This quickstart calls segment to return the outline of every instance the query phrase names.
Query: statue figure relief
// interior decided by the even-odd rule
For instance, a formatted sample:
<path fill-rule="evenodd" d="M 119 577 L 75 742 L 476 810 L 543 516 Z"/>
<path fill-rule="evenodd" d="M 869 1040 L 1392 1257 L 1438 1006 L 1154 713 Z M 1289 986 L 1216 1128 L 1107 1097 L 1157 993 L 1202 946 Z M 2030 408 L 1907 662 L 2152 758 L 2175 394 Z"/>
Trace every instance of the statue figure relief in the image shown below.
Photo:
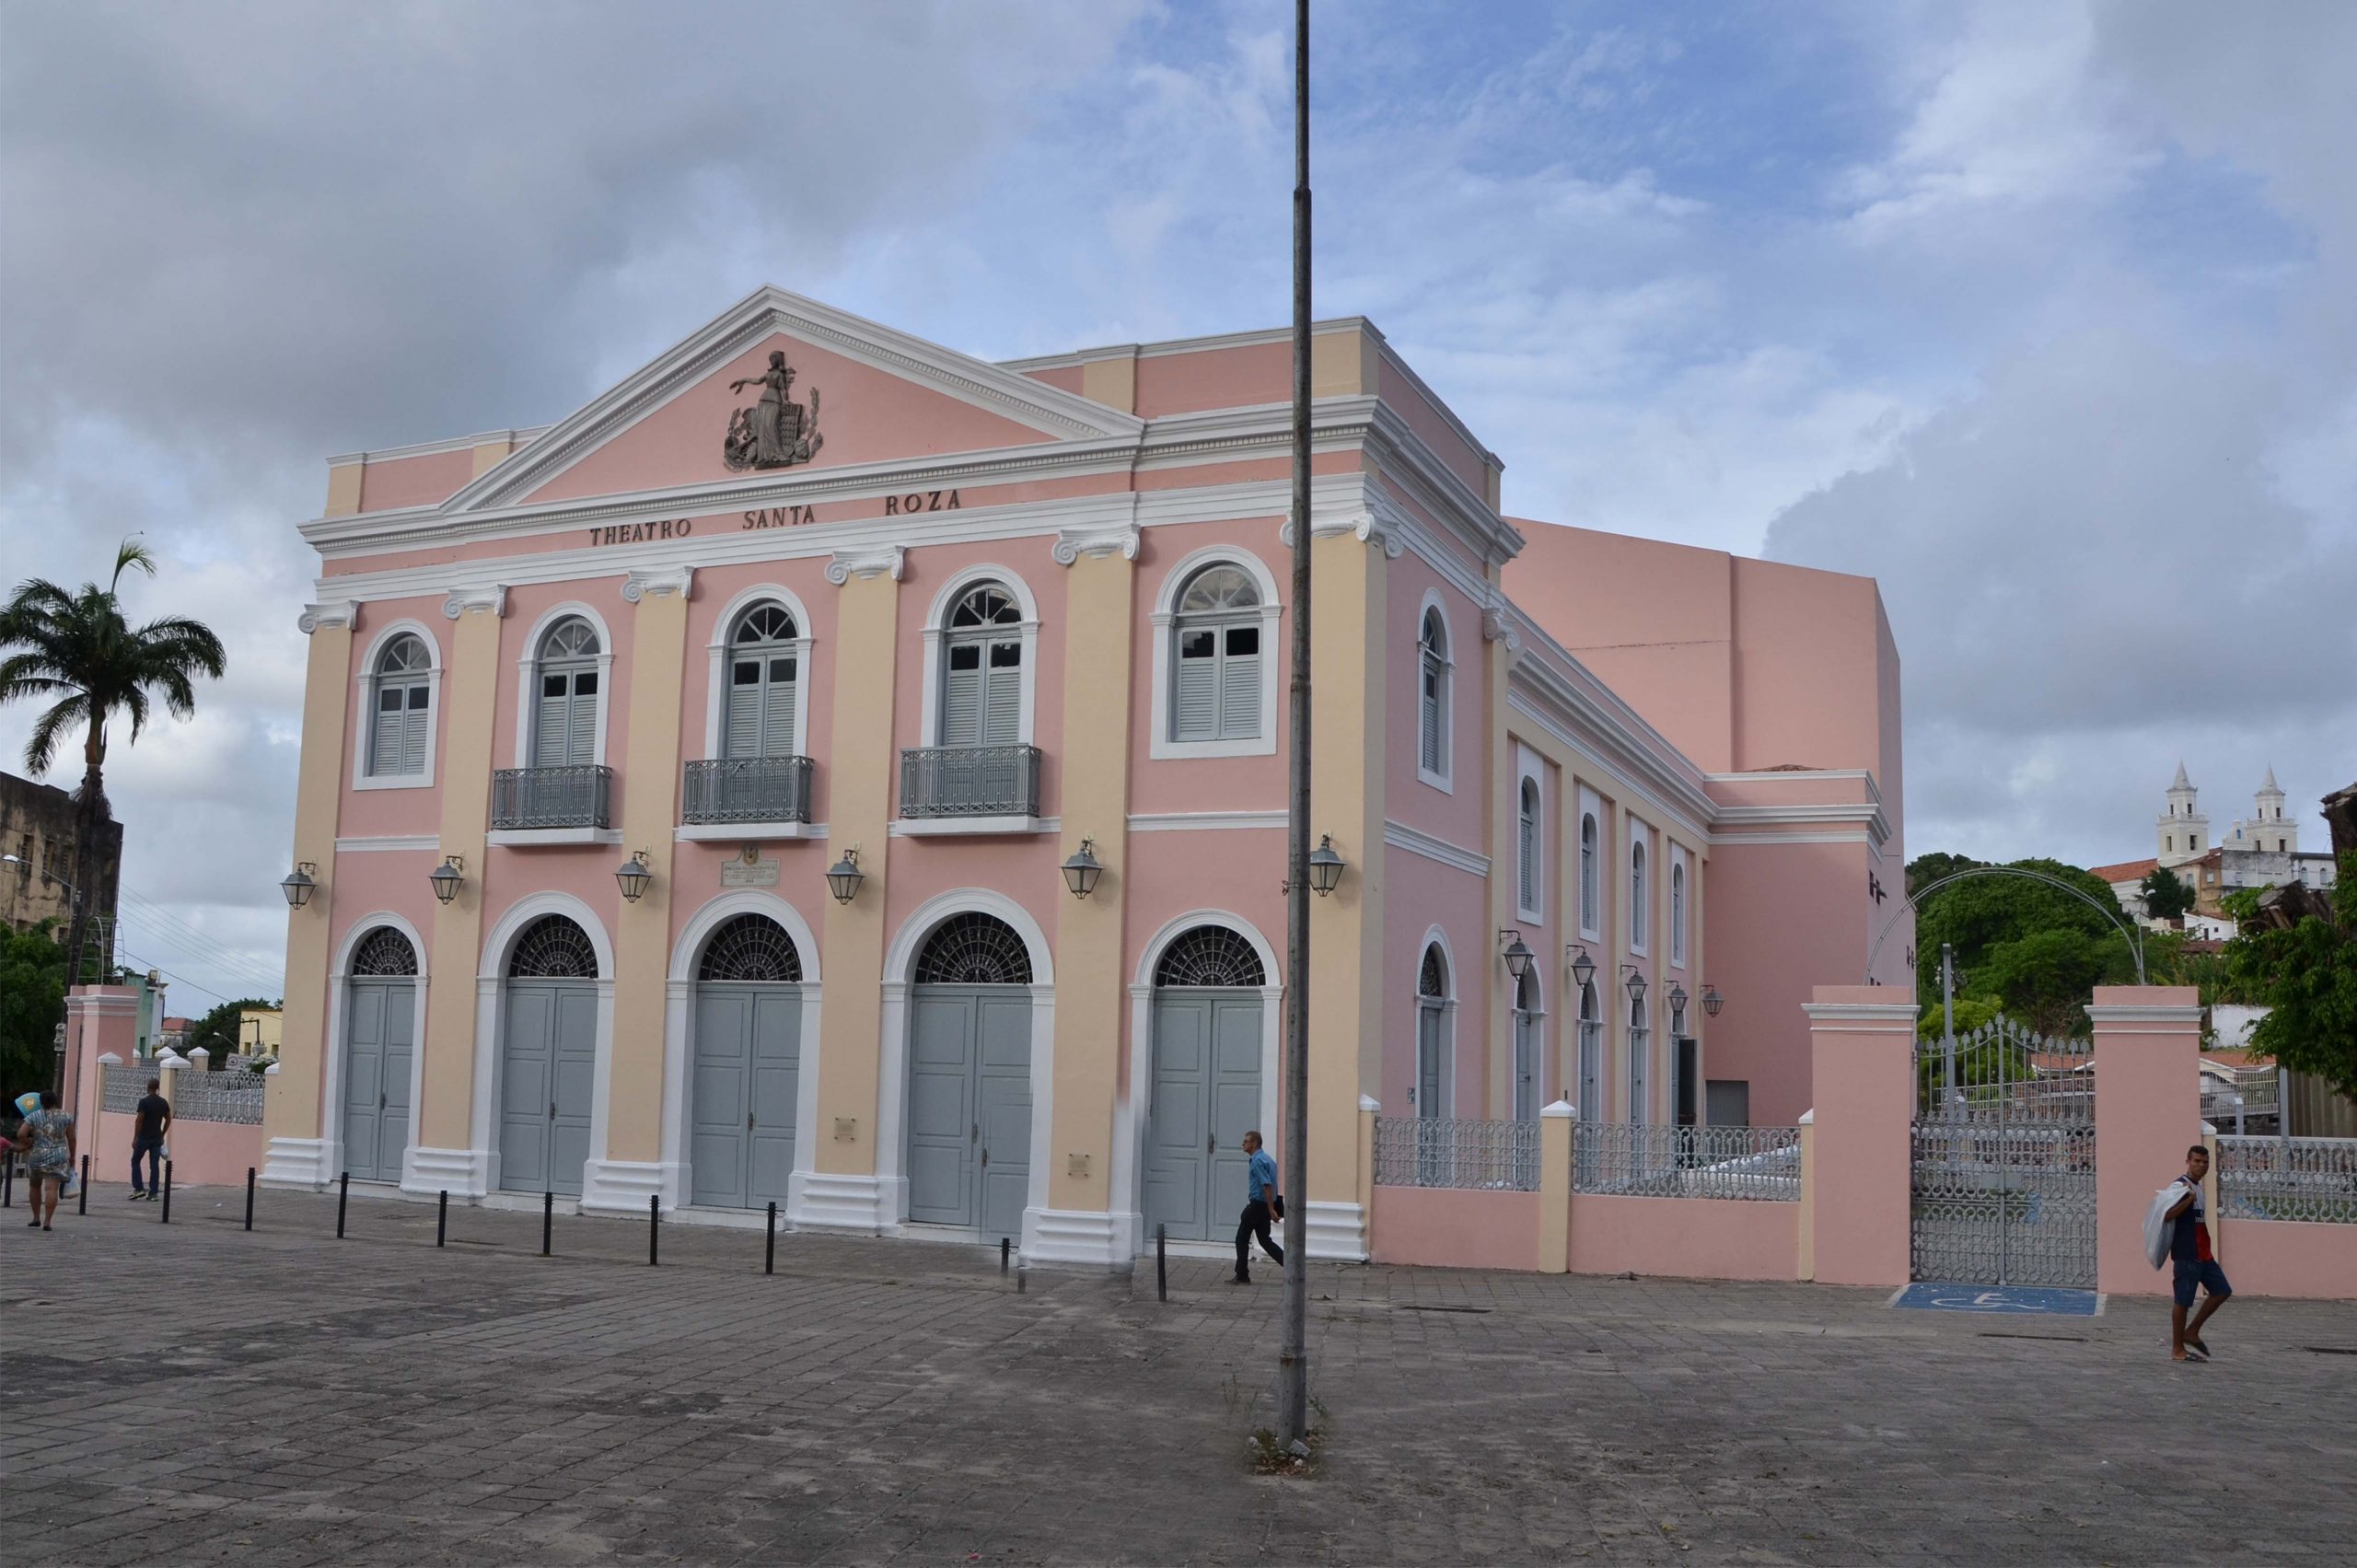
<path fill-rule="evenodd" d="M 731 382 L 732 392 L 758 384 L 763 389 L 756 404 L 733 411 L 724 447 L 725 464 L 733 470 L 781 468 L 808 462 L 821 446 L 823 437 L 817 429 L 819 403 L 819 389 L 812 388 L 807 410 L 787 398 L 795 375 L 782 350 L 772 350 L 763 374 Z"/>

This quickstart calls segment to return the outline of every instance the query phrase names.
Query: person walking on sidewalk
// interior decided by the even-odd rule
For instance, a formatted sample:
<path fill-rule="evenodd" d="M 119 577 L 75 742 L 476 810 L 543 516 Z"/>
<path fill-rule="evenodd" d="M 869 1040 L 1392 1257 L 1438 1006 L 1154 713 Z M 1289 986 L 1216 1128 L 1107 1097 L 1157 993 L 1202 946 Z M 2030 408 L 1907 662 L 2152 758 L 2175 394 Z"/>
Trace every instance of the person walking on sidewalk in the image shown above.
<path fill-rule="evenodd" d="M 1244 1285 L 1251 1283 L 1248 1265 L 1250 1242 L 1256 1238 L 1266 1254 L 1283 1266 L 1284 1251 L 1271 1237 L 1271 1217 L 1283 1218 L 1283 1199 L 1278 1191 L 1278 1172 L 1274 1159 L 1264 1148 L 1258 1130 L 1245 1132 L 1241 1144 L 1248 1158 L 1247 1169 L 1247 1199 L 1236 1237 L 1237 1265 L 1232 1283 Z"/>
<path fill-rule="evenodd" d="M 2200 1332 L 2209 1318 L 2232 1295 L 2232 1288 L 2213 1255 L 2201 1184 L 2209 1170 L 2210 1157 L 2204 1145 L 2196 1143 L 2188 1149 L 2186 1172 L 2172 1184 L 2185 1192 L 2168 1210 L 2165 1216 L 2173 1226 L 2169 1253 L 2174 1264 L 2174 1301 L 2172 1309 L 2171 1354 L 2176 1361 L 2208 1361 L 2211 1353 Z M 2207 1298 L 2189 1321 L 2198 1289 L 2207 1293 Z"/>
<path fill-rule="evenodd" d="M 148 1079 L 145 1097 L 137 1103 L 131 1156 L 131 1199 L 155 1199 L 160 1195 L 160 1159 L 173 1114 L 170 1103 L 159 1095 L 159 1079 Z M 143 1155 L 146 1161 L 146 1180 L 143 1187 L 141 1165 Z"/>
<path fill-rule="evenodd" d="M 73 1171 L 77 1152 L 74 1117 L 61 1109 L 59 1097 L 52 1091 L 41 1091 L 35 1105 L 28 1109 L 24 1103 L 36 1098 L 29 1094 L 19 1098 L 18 1105 L 26 1110 L 16 1138 L 18 1151 L 28 1153 L 32 1216 L 28 1225 L 51 1230 L 57 1203 Z"/>

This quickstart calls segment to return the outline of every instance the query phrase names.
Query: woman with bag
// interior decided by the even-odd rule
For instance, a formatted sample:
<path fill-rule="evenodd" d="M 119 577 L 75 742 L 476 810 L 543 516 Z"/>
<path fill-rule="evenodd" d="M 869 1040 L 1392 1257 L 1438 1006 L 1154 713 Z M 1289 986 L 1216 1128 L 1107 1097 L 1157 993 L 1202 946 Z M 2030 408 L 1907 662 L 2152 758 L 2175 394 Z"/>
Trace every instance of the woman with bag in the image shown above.
<path fill-rule="evenodd" d="M 32 1215 L 28 1225 L 50 1231 L 56 1208 L 74 1170 L 77 1152 L 74 1116 L 62 1110 L 57 1095 L 50 1091 L 22 1095 L 17 1103 L 24 1117 L 17 1136 L 17 1147 L 28 1156 Z"/>

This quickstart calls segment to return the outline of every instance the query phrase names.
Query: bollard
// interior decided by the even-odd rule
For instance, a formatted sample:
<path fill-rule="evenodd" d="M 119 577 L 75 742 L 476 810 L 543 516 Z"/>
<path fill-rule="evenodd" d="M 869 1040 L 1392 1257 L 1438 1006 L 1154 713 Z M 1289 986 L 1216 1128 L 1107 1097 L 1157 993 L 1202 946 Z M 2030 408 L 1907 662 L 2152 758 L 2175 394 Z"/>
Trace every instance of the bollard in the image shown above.
<path fill-rule="evenodd" d="M 85 1154 L 80 1156 L 80 1184 L 77 1198 L 77 1214 L 87 1214 L 89 1178 L 90 1156 Z"/>
<path fill-rule="evenodd" d="M 658 1266 L 659 1207 L 659 1194 L 650 1194 L 649 1266 Z"/>
<path fill-rule="evenodd" d="M 254 1167 L 249 1167 L 246 1188 L 246 1200 L 243 1228 L 248 1232 L 252 1231 L 256 1187 L 256 1171 Z"/>
<path fill-rule="evenodd" d="M 13 1186 L 15 1164 L 14 1149 L 12 1145 L 4 1155 L 0 1155 L 0 1208 L 13 1207 Z"/>
<path fill-rule="evenodd" d="M 1028 1275 L 1028 1270 L 1018 1266 L 1015 1274 L 1018 1295 L 1027 1294 Z"/>
<path fill-rule="evenodd" d="M 1009 1272 L 1011 1253 L 1011 1237 L 1002 1237 L 1001 1268 L 1003 1276 Z"/>
<path fill-rule="evenodd" d="M 553 1191 L 544 1191 L 543 1230 L 541 1257 L 552 1256 L 553 1201 Z"/>
<path fill-rule="evenodd" d="M 765 1250 L 765 1275 L 773 1275 L 775 1249 L 777 1210 L 777 1205 L 773 1200 L 767 1205 L 767 1234 Z"/>
<path fill-rule="evenodd" d="M 447 1202 L 448 1195 L 447 1190 L 441 1190 L 438 1196 L 437 1214 L 436 1249 L 445 1248 L 447 1231 Z"/>
<path fill-rule="evenodd" d="M 1157 1295 L 1159 1301 L 1167 1302 L 1167 1225 L 1158 1224 L 1156 1229 Z"/>
<path fill-rule="evenodd" d="M 335 1234 L 338 1240 L 345 1237 L 346 1210 L 348 1202 L 349 1172 L 347 1171 L 341 1174 L 339 1187 L 339 1202 Z"/>
<path fill-rule="evenodd" d="M 163 1191 L 160 1223 L 168 1225 L 170 1216 L 170 1206 L 173 1179 L 173 1162 L 167 1158 L 164 1165 Z"/>

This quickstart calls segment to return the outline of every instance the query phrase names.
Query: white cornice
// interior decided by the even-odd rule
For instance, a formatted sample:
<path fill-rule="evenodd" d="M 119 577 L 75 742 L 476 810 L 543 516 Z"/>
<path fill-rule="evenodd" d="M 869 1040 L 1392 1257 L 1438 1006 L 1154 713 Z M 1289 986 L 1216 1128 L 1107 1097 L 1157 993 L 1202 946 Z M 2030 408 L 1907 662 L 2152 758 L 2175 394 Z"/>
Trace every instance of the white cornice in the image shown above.
<path fill-rule="evenodd" d="M 1491 865 L 1489 857 L 1451 843 L 1399 821 L 1387 819 L 1384 825 L 1383 837 L 1385 844 L 1474 876 L 1488 876 Z"/>
<path fill-rule="evenodd" d="M 1126 561 L 1135 561 L 1139 552 L 1141 531 L 1135 522 L 1109 525 L 1069 527 L 1060 529 L 1051 556 L 1059 564 L 1069 567 L 1083 556 L 1106 557 L 1117 554 Z"/>
<path fill-rule="evenodd" d="M 320 629 L 350 629 L 357 619 L 358 600 L 349 598 L 306 604 L 297 620 L 298 630 L 308 636 Z"/>
<path fill-rule="evenodd" d="M 433 834 L 340 837 L 333 842 L 336 854 L 379 852 L 431 852 L 438 849 L 438 838 Z"/>
<path fill-rule="evenodd" d="M 633 569 L 628 572 L 621 589 L 621 596 L 627 603 L 637 604 L 646 596 L 663 597 L 675 594 L 683 598 L 690 596 L 695 568 L 691 564 L 679 563 L 656 568 Z"/>
<path fill-rule="evenodd" d="M 1803 1003 L 1802 1009 L 1814 1024 L 1875 1024 L 1884 1028 L 1868 1030 L 1828 1030 L 1824 1032 L 1905 1033 L 1911 1040 L 1919 1016 L 1918 1006 L 1911 1000 L 1900 1003 Z"/>
<path fill-rule="evenodd" d="M 486 611 L 494 618 L 504 618 L 506 606 L 507 585 L 502 581 L 462 580 L 447 592 L 442 608 L 446 618 L 456 621 L 468 610 Z M 447 578 L 451 575 L 447 568 L 432 569 L 435 575 Z"/>
<path fill-rule="evenodd" d="M 2147 1031 L 2171 1033 L 2190 1031 L 2198 1033 L 2202 1008 L 2198 1005 L 2158 1005 L 2142 1004 L 2110 1005 L 2088 1004 L 2084 1007 L 2091 1021 L 2098 1025 L 2169 1025 L 2177 1028 Z"/>
<path fill-rule="evenodd" d="M 896 583 L 902 579 L 906 552 L 899 545 L 874 549 L 834 552 L 825 573 L 828 582 L 841 587 L 855 576 L 865 580 L 884 575 Z"/>
<path fill-rule="evenodd" d="M 1127 830 L 1132 832 L 1283 829 L 1288 822 L 1284 809 L 1260 810 L 1235 810 L 1131 814 L 1127 819 Z"/>
<path fill-rule="evenodd" d="M 1713 819 L 1717 827 L 1767 827 L 1808 824 L 1851 824 L 1863 829 L 1877 845 L 1888 840 L 1889 828 L 1880 805 L 1870 803 L 1798 803 L 1787 805 L 1722 805 L 1716 807 Z M 1725 842 L 1742 842 L 1741 835 L 1734 835 Z"/>
<path fill-rule="evenodd" d="M 1696 784 L 1678 771 L 1677 763 L 1685 760 L 1670 748 L 1660 753 L 1644 744 L 1640 733 L 1620 726 L 1616 715 L 1570 679 L 1526 651 L 1509 673 L 1508 706 L 1539 726 L 1575 756 L 1613 775 L 1659 819 L 1657 825 L 1670 829 L 1699 843 L 1708 843 L 1713 807 Z"/>

